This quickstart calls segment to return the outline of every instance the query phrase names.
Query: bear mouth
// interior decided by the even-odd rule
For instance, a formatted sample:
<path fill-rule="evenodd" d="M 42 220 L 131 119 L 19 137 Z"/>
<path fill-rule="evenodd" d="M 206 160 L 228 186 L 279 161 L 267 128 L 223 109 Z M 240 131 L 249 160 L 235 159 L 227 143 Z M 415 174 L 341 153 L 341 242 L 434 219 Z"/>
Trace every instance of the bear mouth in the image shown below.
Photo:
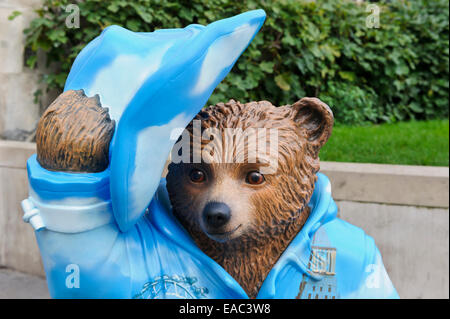
<path fill-rule="evenodd" d="M 239 229 L 242 225 L 243 224 L 240 224 L 232 230 L 231 231 L 223 232 L 206 232 L 206 234 L 210 237 L 215 240 L 223 240 L 229 237 Z"/>

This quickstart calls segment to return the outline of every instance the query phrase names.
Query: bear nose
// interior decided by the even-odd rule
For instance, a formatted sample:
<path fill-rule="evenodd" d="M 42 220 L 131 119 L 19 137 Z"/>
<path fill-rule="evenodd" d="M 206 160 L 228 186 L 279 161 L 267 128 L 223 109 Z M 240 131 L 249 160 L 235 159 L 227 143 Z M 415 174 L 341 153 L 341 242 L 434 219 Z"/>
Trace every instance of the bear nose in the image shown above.
<path fill-rule="evenodd" d="M 206 205 L 203 212 L 203 219 L 206 225 L 214 228 L 218 228 L 223 226 L 230 220 L 231 214 L 229 206 L 223 203 L 215 202 L 211 202 Z"/>

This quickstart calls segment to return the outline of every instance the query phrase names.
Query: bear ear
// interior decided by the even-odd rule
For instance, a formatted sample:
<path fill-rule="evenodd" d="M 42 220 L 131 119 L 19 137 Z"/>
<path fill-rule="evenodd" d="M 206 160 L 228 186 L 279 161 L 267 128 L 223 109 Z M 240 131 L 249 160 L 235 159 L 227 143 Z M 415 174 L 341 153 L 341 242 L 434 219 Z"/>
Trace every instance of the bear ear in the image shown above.
<path fill-rule="evenodd" d="M 291 106 L 293 110 L 292 116 L 294 121 L 301 130 L 306 130 L 308 141 L 320 149 L 326 142 L 331 134 L 334 121 L 333 114 L 329 106 L 324 103 L 320 100 L 316 98 L 305 97 L 295 103 Z"/>

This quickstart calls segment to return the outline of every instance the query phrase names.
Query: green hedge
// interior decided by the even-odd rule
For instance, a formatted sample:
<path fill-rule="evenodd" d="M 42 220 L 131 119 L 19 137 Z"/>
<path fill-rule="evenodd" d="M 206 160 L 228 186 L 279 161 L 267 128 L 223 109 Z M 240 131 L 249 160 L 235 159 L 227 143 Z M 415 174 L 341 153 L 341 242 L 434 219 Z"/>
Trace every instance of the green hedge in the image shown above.
<path fill-rule="evenodd" d="M 214 103 L 232 98 L 244 101 L 265 99 L 279 105 L 291 103 L 304 96 L 318 96 L 331 106 L 338 122 L 348 124 L 360 124 L 368 122 L 393 122 L 398 120 L 439 118 L 448 116 L 449 56 L 449 0 L 407 1 L 396 0 L 388 3 L 378 3 L 381 10 L 379 28 L 367 28 L 366 20 L 370 12 L 366 12 L 368 3 L 358 4 L 351 0 L 283 1 L 258 0 L 250 1 L 218 0 L 193 0 L 170 3 L 159 1 L 86 0 L 78 2 L 81 18 L 81 26 L 78 30 L 65 27 L 66 12 L 63 8 L 74 0 L 45 0 L 43 7 L 37 10 L 38 16 L 26 30 L 27 63 L 31 68 L 36 65 L 38 48 L 45 50 L 49 63 L 57 65 L 56 72 L 44 74 L 43 79 L 50 89 L 54 88 L 61 89 L 74 59 L 86 43 L 98 35 L 102 29 L 111 24 L 121 25 L 134 31 L 151 31 L 161 28 L 183 27 L 192 23 L 205 24 L 252 9 L 261 8 L 267 12 L 267 20 L 259 34 L 224 81 L 218 86 L 209 102 Z"/>

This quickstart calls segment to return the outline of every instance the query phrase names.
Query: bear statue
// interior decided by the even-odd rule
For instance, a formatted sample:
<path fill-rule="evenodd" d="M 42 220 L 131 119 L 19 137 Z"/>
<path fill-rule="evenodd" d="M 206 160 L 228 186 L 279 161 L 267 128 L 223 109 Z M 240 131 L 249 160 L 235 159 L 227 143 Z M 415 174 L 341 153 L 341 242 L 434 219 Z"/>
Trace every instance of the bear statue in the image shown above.
<path fill-rule="evenodd" d="M 203 108 L 214 89 L 225 76 L 262 26 L 266 15 L 263 10 L 255 10 L 205 26 L 192 25 L 182 29 L 161 30 L 150 33 L 137 33 L 115 26 L 110 27 L 85 47 L 74 62 L 63 92 L 46 110 L 39 121 L 36 133 L 37 153 L 27 161 L 29 197 L 22 201 L 24 220 L 33 226 L 43 262 L 50 294 L 53 298 L 130 298 L 147 299 L 170 298 L 288 298 L 311 299 L 360 298 L 398 298 L 373 239 L 358 228 L 337 217 L 337 207 L 332 198 L 330 180 L 320 172 L 319 151 L 331 135 L 334 120 L 332 110 L 318 98 L 304 97 L 292 104 L 276 107 L 267 101 L 243 103 L 233 100 Z"/>
<path fill-rule="evenodd" d="M 71 241 L 64 250 L 75 253 L 99 254 L 96 258 L 107 259 L 136 258 L 122 250 L 121 255 L 119 247 L 127 242 L 143 260 L 130 262 L 136 267 L 156 267 L 160 276 L 150 276 L 132 292 L 125 289 L 121 293 L 112 295 L 100 286 L 79 296 L 76 289 L 63 289 L 74 297 L 97 296 L 131 296 L 139 298 L 180 297 L 179 292 L 184 291 L 182 297 L 283 298 L 340 298 L 396 297 L 396 293 L 384 269 L 379 252 L 372 239 L 361 230 L 336 217 L 336 206 L 331 198 L 329 181 L 320 172 L 319 151 L 331 134 L 333 123 L 333 114 L 328 106 L 316 98 L 303 98 L 294 104 L 277 107 L 266 101 L 242 104 L 233 100 L 203 109 L 189 124 L 185 131 L 192 138 L 196 121 L 202 135 L 208 129 L 217 127 L 219 134 L 236 134 L 222 129 L 277 129 L 277 152 L 271 152 L 270 147 L 250 161 L 248 134 L 243 150 L 243 160 L 224 160 L 225 153 L 237 158 L 236 143 L 221 142 L 215 153 L 207 162 L 193 162 L 195 150 L 194 139 L 189 138 L 188 148 L 172 153 L 172 158 L 185 152 L 189 153 L 185 161 L 171 162 L 168 166 L 167 183 L 163 180 L 151 205 L 161 205 L 157 211 L 172 222 L 146 214 L 133 230 L 122 234 L 110 221 L 100 228 L 88 232 L 100 232 L 108 241 L 100 244 L 81 239 L 83 232 L 55 235 L 47 230 L 42 230 L 40 236 L 52 238 L 55 246 Z M 36 162 L 31 164 L 43 170 L 101 174 L 108 168 L 108 147 L 114 132 L 114 123 L 96 97 L 89 98 L 81 91 L 66 91 L 47 109 L 40 121 L 36 134 L 37 146 Z M 220 267 L 224 282 L 231 280 L 235 291 L 217 295 L 211 286 L 195 286 L 193 282 L 203 282 L 196 277 L 186 273 L 192 266 L 186 265 L 182 273 L 166 274 L 168 260 L 153 254 L 177 254 L 178 249 L 162 250 L 157 238 L 168 236 L 189 241 L 203 257 L 194 262 L 200 268 L 202 262 Z M 101 265 L 94 277 L 82 280 L 92 282 L 107 280 L 106 275 L 129 280 L 130 273 L 109 269 L 110 265 Z M 261 174 L 263 166 L 269 164 L 268 156 L 276 157 L 277 169 L 267 174 Z M 201 139 L 200 152 L 204 152 L 213 141 L 218 141 L 220 136 L 211 139 Z M 174 235 L 173 229 L 156 234 L 169 224 L 184 234 Z M 79 261 L 68 254 L 65 264 L 78 265 Z M 47 254 L 48 247 L 41 247 L 44 258 L 58 259 Z M 187 262 L 181 254 L 176 259 L 178 263 Z M 279 287 L 275 281 L 282 282 L 288 280 Z"/>

